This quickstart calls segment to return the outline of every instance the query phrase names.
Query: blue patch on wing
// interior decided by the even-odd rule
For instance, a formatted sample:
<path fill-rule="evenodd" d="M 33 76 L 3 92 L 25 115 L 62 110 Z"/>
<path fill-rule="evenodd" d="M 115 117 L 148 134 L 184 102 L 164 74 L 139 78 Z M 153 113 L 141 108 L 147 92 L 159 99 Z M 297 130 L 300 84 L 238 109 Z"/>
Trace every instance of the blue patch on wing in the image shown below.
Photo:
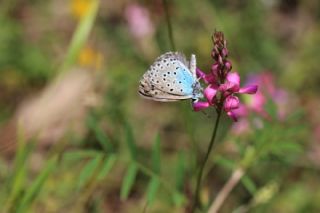
<path fill-rule="evenodd" d="M 194 79 L 191 73 L 187 69 L 183 67 L 179 67 L 178 71 L 177 69 L 177 74 L 176 79 L 179 83 L 181 85 L 179 85 L 182 90 L 182 92 L 186 95 L 191 95 L 193 94 L 193 90 L 192 86 L 194 83 L 196 79 Z"/>

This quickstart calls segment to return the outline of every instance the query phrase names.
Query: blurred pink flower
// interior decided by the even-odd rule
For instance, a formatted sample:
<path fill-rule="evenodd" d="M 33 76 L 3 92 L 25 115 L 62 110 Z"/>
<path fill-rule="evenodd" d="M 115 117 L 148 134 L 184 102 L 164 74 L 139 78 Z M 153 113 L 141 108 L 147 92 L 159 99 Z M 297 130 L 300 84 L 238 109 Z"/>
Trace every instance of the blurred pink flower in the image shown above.
<path fill-rule="evenodd" d="M 125 10 L 125 17 L 128 23 L 129 30 L 132 35 L 137 38 L 143 38 L 145 37 L 153 34 L 155 30 L 151 20 L 150 19 L 150 15 L 148 10 L 142 6 L 138 4 L 130 4 Z"/>
<path fill-rule="evenodd" d="M 264 117 L 269 117 L 267 111 L 266 113 L 265 106 L 268 100 L 272 101 L 275 103 L 277 110 L 278 119 L 281 120 L 285 119 L 287 112 L 286 107 L 289 101 L 288 93 L 283 89 L 279 88 L 275 85 L 275 81 L 274 77 L 271 72 L 262 72 L 262 73 L 251 76 L 248 81 L 249 84 L 255 83 L 259 85 L 260 86 L 260 90 L 255 95 L 248 99 L 247 104 L 248 108 L 254 111 L 255 111 Z"/>
<path fill-rule="evenodd" d="M 244 104 L 241 104 L 238 109 L 234 110 L 235 115 L 241 119 L 239 123 L 244 124 L 244 126 L 238 125 L 233 125 L 232 131 L 236 134 L 240 134 L 246 132 L 251 128 L 248 120 L 246 116 L 250 111 L 254 111 L 263 118 L 268 119 L 272 119 L 266 110 L 267 101 L 273 101 L 276 107 L 277 111 L 277 119 L 281 120 L 285 119 L 288 113 L 289 94 L 283 89 L 279 88 L 275 85 L 275 81 L 274 77 L 271 72 L 266 71 L 261 73 L 250 76 L 246 84 L 246 85 L 250 85 L 255 84 L 259 85 L 259 89 L 255 95 L 246 98 Z M 255 122 L 256 122 L 258 118 L 257 116 Z M 260 123 L 262 122 L 260 118 Z M 254 126 L 258 127 L 256 124 Z M 262 123 L 260 126 L 264 124 Z"/>

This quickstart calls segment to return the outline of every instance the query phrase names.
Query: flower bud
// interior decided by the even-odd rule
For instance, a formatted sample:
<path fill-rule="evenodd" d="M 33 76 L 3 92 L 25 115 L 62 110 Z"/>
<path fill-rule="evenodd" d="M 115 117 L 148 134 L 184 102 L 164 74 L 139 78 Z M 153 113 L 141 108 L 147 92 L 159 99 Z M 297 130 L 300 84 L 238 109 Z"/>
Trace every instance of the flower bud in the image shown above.
<path fill-rule="evenodd" d="M 224 110 L 227 112 L 232 111 L 230 110 L 237 109 L 239 106 L 239 101 L 238 97 L 234 96 L 228 96 L 225 101 L 224 104 Z"/>
<path fill-rule="evenodd" d="M 221 55 L 219 55 L 218 60 L 219 64 L 222 65 L 223 65 L 223 59 Z"/>
<path fill-rule="evenodd" d="M 211 66 L 211 70 L 214 75 L 217 76 L 217 73 L 219 69 L 219 64 L 218 63 L 215 63 Z"/>
<path fill-rule="evenodd" d="M 227 72 L 231 71 L 232 67 L 232 65 L 230 61 L 226 61 L 225 64 L 224 64 L 227 71 Z"/>
<path fill-rule="evenodd" d="M 225 59 L 228 55 L 228 49 L 224 47 L 222 50 L 222 55 Z"/>

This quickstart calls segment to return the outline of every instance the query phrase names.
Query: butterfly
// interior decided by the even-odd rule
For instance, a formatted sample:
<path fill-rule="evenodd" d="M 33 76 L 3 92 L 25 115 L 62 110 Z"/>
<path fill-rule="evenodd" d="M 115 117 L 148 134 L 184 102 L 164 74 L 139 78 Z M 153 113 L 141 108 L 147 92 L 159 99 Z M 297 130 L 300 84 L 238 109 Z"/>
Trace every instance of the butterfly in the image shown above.
<path fill-rule="evenodd" d="M 196 60 L 195 55 L 192 54 L 191 57 L 190 62 L 187 61 L 184 55 L 178 52 L 167 52 L 157 58 L 147 71 L 145 72 L 140 81 L 139 92 L 142 97 L 156 101 L 160 101 L 164 102 L 175 101 L 181 100 L 190 99 L 194 102 L 198 101 L 199 99 L 203 97 L 202 92 L 202 88 L 197 78 L 196 73 Z"/>

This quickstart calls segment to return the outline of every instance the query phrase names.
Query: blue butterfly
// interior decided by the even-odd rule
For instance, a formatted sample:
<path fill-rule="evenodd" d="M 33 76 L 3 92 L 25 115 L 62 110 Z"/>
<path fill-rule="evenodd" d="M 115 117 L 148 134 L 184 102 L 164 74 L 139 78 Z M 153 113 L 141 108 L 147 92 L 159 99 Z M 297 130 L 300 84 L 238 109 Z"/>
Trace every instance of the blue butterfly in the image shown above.
<path fill-rule="evenodd" d="M 192 55 L 189 63 L 182 54 L 177 52 L 168 52 L 158 57 L 155 61 L 145 73 L 140 81 L 139 92 L 142 97 L 156 101 L 160 101 L 165 102 L 181 100 L 187 99 L 191 99 L 194 101 L 198 101 L 198 99 L 203 97 L 202 92 L 202 88 L 196 76 L 196 60 L 195 55 Z"/>

